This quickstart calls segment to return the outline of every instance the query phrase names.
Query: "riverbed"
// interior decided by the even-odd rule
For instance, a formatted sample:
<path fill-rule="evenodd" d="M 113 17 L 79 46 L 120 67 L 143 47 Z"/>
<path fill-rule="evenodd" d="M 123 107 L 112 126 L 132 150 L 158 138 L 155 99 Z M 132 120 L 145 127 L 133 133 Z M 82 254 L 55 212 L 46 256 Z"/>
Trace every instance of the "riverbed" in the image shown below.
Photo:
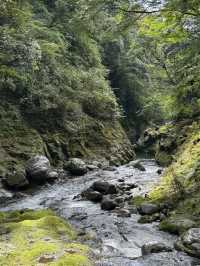
<path fill-rule="evenodd" d="M 173 247 L 177 237 L 159 230 L 158 223 L 142 224 L 137 222 L 141 216 L 137 213 L 132 212 L 131 217 L 120 217 L 116 211 L 109 212 L 101 210 L 100 205 L 80 199 L 78 196 L 82 191 L 86 189 L 95 181 L 100 180 L 104 180 L 114 184 L 119 184 L 119 180 L 123 178 L 126 183 L 132 183 L 137 184 L 137 188 L 131 189 L 131 195 L 133 196 L 149 194 L 148 192 L 160 179 L 160 175 L 156 172 L 160 169 L 154 160 L 145 159 L 140 161 L 147 170 L 143 172 L 130 166 L 129 164 L 122 166 L 105 170 L 100 169 L 90 172 L 84 176 L 66 179 L 56 183 L 43 186 L 32 192 L 27 193 L 21 198 L 6 205 L 1 207 L 2 211 L 25 209 L 32 209 L 51 208 L 60 216 L 69 220 L 72 225 L 79 231 L 80 237 L 84 243 L 90 246 L 91 248 L 96 266 L 180 266 L 200 265 L 200 261 L 190 257 L 183 253 L 175 251 L 171 252 L 165 252 L 146 256 L 142 256 L 141 251 L 141 247 L 146 243 L 154 241 L 162 242 L 169 246 Z"/>

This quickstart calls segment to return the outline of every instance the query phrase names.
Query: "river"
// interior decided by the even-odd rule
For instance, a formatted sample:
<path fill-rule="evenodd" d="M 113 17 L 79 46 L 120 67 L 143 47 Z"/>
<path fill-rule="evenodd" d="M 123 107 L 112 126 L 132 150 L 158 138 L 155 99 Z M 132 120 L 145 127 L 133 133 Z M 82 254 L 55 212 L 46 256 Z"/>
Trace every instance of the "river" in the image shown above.
<path fill-rule="evenodd" d="M 135 183 L 139 186 L 131 191 L 133 196 L 143 195 L 149 191 L 155 184 L 159 182 L 160 177 L 157 173 L 158 167 L 154 160 L 146 159 L 141 161 L 146 170 L 144 173 L 128 165 L 121 166 L 114 169 L 106 170 L 101 170 L 90 172 L 84 176 L 71 179 L 63 180 L 52 185 L 46 185 L 37 189 L 36 191 L 27 193 L 27 195 L 15 201 L 10 203 L 6 206 L 1 207 L 2 211 L 10 210 L 51 208 L 60 216 L 68 219 L 73 226 L 78 229 L 81 235 L 89 235 L 84 239 L 84 243 L 90 246 L 95 256 L 95 266 L 180 266 L 200 265 L 200 261 L 190 257 L 183 253 L 175 251 L 153 254 L 146 256 L 141 256 L 141 247 L 146 243 L 153 241 L 157 241 L 165 243 L 172 248 L 177 237 L 159 230 L 158 223 L 145 224 L 141 224 L 137 222 L 141 215 L 132 213 L 131 217 L 121 217 L 114 211 L 110 212 L 101 210 L 100 205 L 75 197 L 91 185 L 95 181 L 100 180 L 104 180 L 114 184 L 119 184 L 119 179 L 124 178 L 126 183 Z"/>

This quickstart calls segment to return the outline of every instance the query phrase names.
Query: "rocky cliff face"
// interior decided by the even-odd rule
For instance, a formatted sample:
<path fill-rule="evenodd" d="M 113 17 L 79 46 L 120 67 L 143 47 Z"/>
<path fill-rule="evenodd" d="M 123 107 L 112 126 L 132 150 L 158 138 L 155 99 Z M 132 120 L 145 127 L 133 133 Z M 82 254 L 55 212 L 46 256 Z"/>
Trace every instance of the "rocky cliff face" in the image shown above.
<path fill-rule="evenodd" d="M 9 5 L 9 13 L 1 14 L 0 27 L 1 38 L 0 43 L 0 95 L 1 99 L 0 106 L 0 166 L 1 172 L 8 168 L 16 167 L 35 154 L 46 154 L 54 165 L 58 165 L 71 156 L 89 158 L 105 158 L 115 163 L 124 162 L 133 156 L 132 148 L 119 122 L 120 114 L 119 108 L 114 95 L 106 79 L 106 71 L 101 63 L 101 59 L 98 46 L 85 22 L 79 21 L 77 15 L 79 11 L 76 7 L 69 9 L 66 4 L 60 9 L 61 1 L 52 7 L 47 1 L 29 1 L 21 3 L 19 8 L 12 0 Z"/>

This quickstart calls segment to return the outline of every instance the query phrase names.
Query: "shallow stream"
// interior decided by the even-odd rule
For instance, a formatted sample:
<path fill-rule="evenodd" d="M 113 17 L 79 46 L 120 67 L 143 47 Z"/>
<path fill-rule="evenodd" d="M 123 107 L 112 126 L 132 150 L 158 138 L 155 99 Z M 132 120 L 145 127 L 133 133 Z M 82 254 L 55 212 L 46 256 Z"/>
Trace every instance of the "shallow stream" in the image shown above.
<path fill-rule="evenodd" d="M 182 253 L 176 251 L 172 252 L 165 252 L 141 257 L 141 246 L 147 242 L 156 241 L 163 242 L 172 247 L 177 237 L 161 231 L 160 231 L 157 223 L 145 224 L 140 224 L 137 222 L 140 216 L 139 214 L 132 214 L 131 217 L 119 217 L 116 212 L 110 212 L 101 210 L 100 205 L 96 204 L 76 198 L 76 196 L 91 185 L 95 180 L 104 180 L 115 184 L 119 183 L 119 178 L 124 178 L 126 183 L 135 183 L 139 186 L 131 191 L 133 196 L 145 194 L 158 182 L 160 178 L 156 171 L 160 168 L 156 164 L 154 160 L 145 159 L 141 161 L 146 170 L 144 173 L 128 165 L 121 166 L 117 168 L 108 170 L 101 170 L 90 172 L 84 176 L 71 179 L 42 187 L 36 191 L 28 194 L 24 197 L 1 208 L 1 210 L 32 209 L 47 208 L 51 208 L 59 215 L 69 220 L 71 224 L 79 230 L 80 234 L 89 236 L 83 241 L 91 247 L 95 255 L 96 266 L 180 266 L 200 265 L 200 261 L 192 258 Z"/>

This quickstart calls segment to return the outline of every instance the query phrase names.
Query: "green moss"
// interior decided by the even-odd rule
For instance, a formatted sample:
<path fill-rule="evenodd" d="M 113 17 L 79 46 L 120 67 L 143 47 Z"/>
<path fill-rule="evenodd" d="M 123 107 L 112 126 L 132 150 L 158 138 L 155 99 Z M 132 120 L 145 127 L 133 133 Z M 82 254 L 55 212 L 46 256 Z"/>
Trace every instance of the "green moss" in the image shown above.
<path fill-rule="evenodd" d="M 195 222 L 191 220 L 186 218 L 185 215 L 181 216 L 175 214 L 168 218 L 166 219 L 160 223 L 160 229 L 164 231 L 170 232 L 171 233 L 180 235 L 181 234 L 190 228 L 197 226 Z"/>
<path fill-rule="evenodd" d="M 88 255 L 89 249 L 85 246 L 75 242 L 76 238 L 76 233 L 68 223 L 61 219 L 55 216 L 53 212 L 49 210 L 42 210 L 40 211 L 33 211 L 0 213 L 1 223 L 1 230 L 4 229 L 4 233 L 0 239 L 0 265 L 10 266 L 11 265 L 32 266 L 36 265 L 41 257 L 49 256 L 52 260 L 47 264 L 57 266 L 61 265 L 78 266 L 86 266 L 91 265 Z"/>
<path fill-rule="evenodd" d="M 173 158 L 172 155 L 171 155 L 164 151 L 157 151 L 155 155 L 155 158 L 158 164 L 164 167 L 169 166 L 172 161 Z"/>
<path fill-rule="evenodd" d="M 144 198 L 143 196 L 137 196 L 133 198 L 132 199 L 131 201 L 132 205 L 139 206 L 143 203 L 149 201 L 148 198 Z"/>
<path fill-rule="evenodd" d="M 150 194 L 150 198 L 154 200 L 165 198 L 172 198 L 183 192 L 183 188 L 187 195 L 187 191 L 197 191 L 200 184 L 198 168 L 200 157 L 200 142 L 198 141 L 200 137 L 200 127 L 197 123 L 193 123 L 193 125 L 189 126 L 187 131 L 188 135 L 184 142 L 179 148 L 175 156 L 175 160 L 164 172 L 162 176 L 162 180 L 159 186 L 155 187 Z"/>
<path fill-rule="evenodd" d="M 174 211 L 169 214 L 169 218 L 161 222 L 160 227 L 162 229 L 174 233 L 180 234 L 186 230 L 191 227 L 200 226 L 200 177 L 200 164 L 199 166 L 200 158 L 200 127 L 199 123 L 194 123 L 189 126 L 184 126 L 184 128 L 179 127 L 179 138 L 182 139 L 182 134 L 186 137 L 179 146 L 174 161 L 163 173 L 161 183 L 152 190 L 149 194 L 150 200 L 155 201 L 163 201 L 171 203 L 174 207 Z"/>

